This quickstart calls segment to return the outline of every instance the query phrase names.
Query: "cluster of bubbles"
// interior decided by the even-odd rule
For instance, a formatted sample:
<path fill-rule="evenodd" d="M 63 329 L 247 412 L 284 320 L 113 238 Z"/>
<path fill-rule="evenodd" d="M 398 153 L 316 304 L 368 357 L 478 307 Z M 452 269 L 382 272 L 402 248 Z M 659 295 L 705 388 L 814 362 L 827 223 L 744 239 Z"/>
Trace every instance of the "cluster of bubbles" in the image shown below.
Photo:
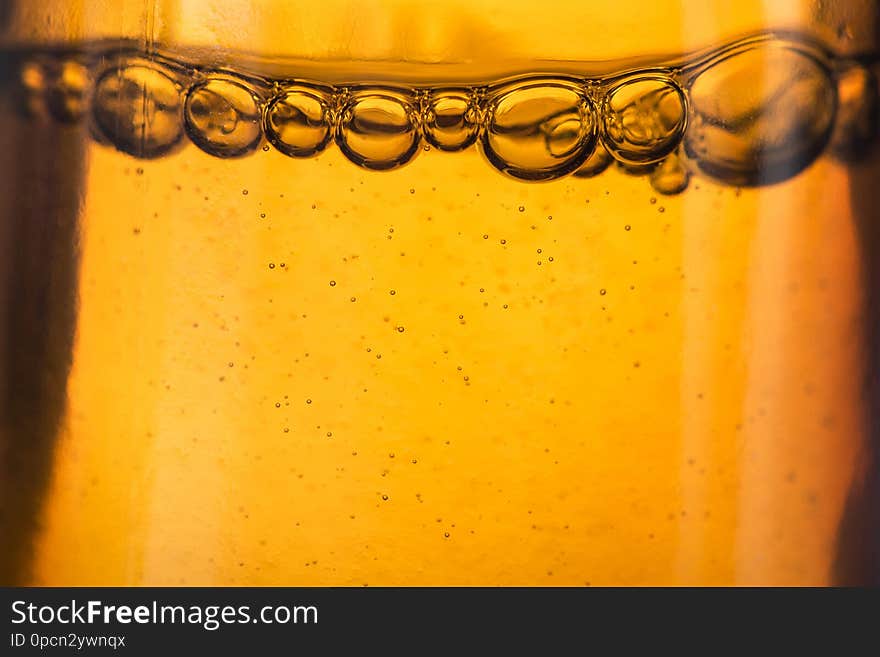
<path fill-rule="evenodd" d="M 553 180 L 569 174 L 582 178 L 596 176 L 614 162 L 626 172 L 649 176 L 652 186 L 664 195 L 682 192 L 695 171 L 730 185 L 762 185 L 790 178 L 808 166 L 831 143 L 831 153 L 846 159 L 861 156 L 877 132 L 877 81 L 867 62 L 837 59 L 812 43 L 796 38 L 765 35 L 740 41 L 675 66 L 636 69 L 600 78 L 543 75 L 518 78 L 484 86 L 408 87 L 389 85 L 331 85 L 295 80 L 273 80 L 225 71 L 201 71 L 164 58 L 131 55 L 103 56 L 99 68 L 73 58 L 53 61 L 25 60 L 21 69 L 24 104 L 36 112 L 39 106 L 62 122 L 88 117 L 96 137 L 137 158 L 158 158 L 188 139 L 209 155 L 224 158 L 244 157 L 265 142 L 292 159 L 314 157 L 334 143 L 354 164 L 369 170 L 389 170 L 405 165 L 427 146 L 453 153 L 476 145 L 493 167 L 513 178 L 529 181 Z"/>

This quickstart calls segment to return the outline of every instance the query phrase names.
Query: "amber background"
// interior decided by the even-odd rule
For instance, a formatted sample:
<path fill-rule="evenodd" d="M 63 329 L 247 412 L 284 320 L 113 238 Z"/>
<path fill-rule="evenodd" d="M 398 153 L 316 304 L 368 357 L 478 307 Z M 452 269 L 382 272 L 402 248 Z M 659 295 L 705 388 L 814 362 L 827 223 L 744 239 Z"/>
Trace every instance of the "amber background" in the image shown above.
<path fill-rule="evenodd" d="M 522 584 L 825 584 L 868 577 L 873 557 L 865 534 L 877 509 L 860 488 L 871 463 L 873 318 L 872 225 L 876 156 L 853 166 L 823 158 L 791 182 L 744 191 L 697 178 L 682 196 L 659 198 L 644 179 L 610 170 L 598 178 L 530 185 L 500 177 L 473 151 L 455 155 L 427 152 L 396 173 L 362 172 L 333 150 L 303 163 L 269 150 L 238 161 L 214 160 L 191 145 L 157 161 L 138 161 L 90 141 L 82 128 L 22 119 L 7 106 L 2 113 L 4 356 L 3 580 L 41 584 L 301 584 L 305 585 Z M 643 3 L 571 4 L 543 14 L 524 2 L 463 8 L 430 3 L 331 3 L 302 19 L 294 3 L 127 3 L 119 15 L 106 3 L 76 3 L 57 29 L 67 38 L 130 35 L 172 46 L 228 46 L 257 55 L 316 59 L 333 70 L 404 70 L 418 79 L 435 59 L 472 71 L 548 67 L 547 59 L 610 59 L 706 47 L 751 29 L 798 26 L 847 51 L 872 42 L 871 3 L 840 4 L 833 16 L 805 3 Z M 29 29 L 33 4 L 9 18 L 18 41 L 61 38 Z"/>

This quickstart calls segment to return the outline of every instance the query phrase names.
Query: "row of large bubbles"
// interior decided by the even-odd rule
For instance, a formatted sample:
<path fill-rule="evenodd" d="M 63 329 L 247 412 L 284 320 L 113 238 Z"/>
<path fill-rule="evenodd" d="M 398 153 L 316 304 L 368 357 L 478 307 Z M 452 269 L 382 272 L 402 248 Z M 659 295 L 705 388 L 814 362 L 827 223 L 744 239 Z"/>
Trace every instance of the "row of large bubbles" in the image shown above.
<path fill-rule="evenodd" d="M 853 61 L 838 61 L 803 41 L 765 37 L 743 40 L 696 60 L 672 67 L 635 70 L 599 79 L 547 76 L 522 78 L 480 87 L 413 88 L 373 85 L 338 86 L 251 78 L 228 72 L 198 72 L 173 62 L 121 57 L 91 76 L 92 68 L 76 61 L 26 62 L 21 71 L 26 105 L 44 105 L 55 118 L 70 122 L 88 114 L 97 137 L 138 158 L 159 158 L 187 139 L 215 157 L 231 158 L 249 155 L 265 142 L 291 158 L 315 157 L 334 142 L 349 160 L 369 170 L 390 170 L 408 163 L 425 147 L 454 152 L 476 145 L 494 168 L 519 180 L 547 181 L 571 174 L 581 178 L 597 175 L 613 162 L 629 173 L 648 175 L 656 190 L 670 195 L 684 190 L 693 171 L 732 185 L 760 185 L 784 180 L 803 170 L 832 142 L 832 153 L 845 159 L 860 156 L 877 131 L 877 82 L 870 68 Z"/>

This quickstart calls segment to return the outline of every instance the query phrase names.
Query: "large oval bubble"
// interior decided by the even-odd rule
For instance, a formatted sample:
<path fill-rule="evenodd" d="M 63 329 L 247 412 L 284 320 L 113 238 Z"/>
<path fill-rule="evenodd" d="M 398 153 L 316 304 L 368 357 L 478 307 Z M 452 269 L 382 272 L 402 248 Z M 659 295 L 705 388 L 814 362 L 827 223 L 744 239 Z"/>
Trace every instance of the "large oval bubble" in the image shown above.
<path fill-rule="evenodd" d="M 566 80 L 537 80 L 519 84 L 498 93 L 488 104 L 486 112 L 486 124 L 481 139 L 482 151 L 492 165 L 504 173 L 518 179 L 532 181 L 545 181 L 561 177 L 578 169 L 592 153 L 596 142 L 596 123 L 593 105 L 580 85 Z"/>
<path fill-rule="evenodd" d="M 786 180 L 806 168 L 823 150 L 831 133 L 836 109 L 836 92 L 828 69 L 819 57 L 784 42 L 762 42 L 758 41 L 721 55 L 697 75 L 690 85 L 690 124 L 684 140 L 687 155 L 702 172 L 730 185 L 762 185 Z"/>
<path fill-rule="evenodd" d="M 117 149 L 140 158 L 156 158 L 166 153 L 179 143 L 183 134 L 182 104 L 180 94 L 180 87 L 169 72 L 152 63 L 119 64 L 105 71 L 96 82 L 93 99 L 93 116 L 96 127 Z"/>
<path fill-rule="evenodd" d="M 332 138 L 332 122 L 329 97 L 319 90 L 306 87 L 291 87 L 286 89 L 269 103 L 265 116 L 265 130 L 268 141 L 277 149 L 288 156 L 301 158 L 314 156 L 324 150 Z"/>
<path fill-rule="evenodd" d="M 237 80 L 222 78 L 211 78 L 194 85 L 188 92 L 185 103 L 184 115 L 187 134 L 196 145 L 207 153 L 219 157 L 235 157 L 247 154 L 255 150 L 262 139 L 260 99 L 256 92 Z"/>
<path fill-rule="evenodd" d="M 621 82 L 608 92 L 603 103 L 603 142 L 610 153 L 619 161 L 628 165 L 643 165 L 658 162 L 677 147 L 685 130 L 687 119 L 686 104 L 683 92 L 671 79 L 658 75 L 641 76 Z"/>
<path fill-rule="evenodd" d="M 365 168 L 375 170 L 389 170 L 402 166 L 411 160 L 419 151 L 420 137 L 418 127 L 418 115 L 409 99 L 403 94 L 385 90 L 365 90 L 354 93 L 341 110 L 336 135 L 337 144 L 345 155 L 354 163 Z"/>

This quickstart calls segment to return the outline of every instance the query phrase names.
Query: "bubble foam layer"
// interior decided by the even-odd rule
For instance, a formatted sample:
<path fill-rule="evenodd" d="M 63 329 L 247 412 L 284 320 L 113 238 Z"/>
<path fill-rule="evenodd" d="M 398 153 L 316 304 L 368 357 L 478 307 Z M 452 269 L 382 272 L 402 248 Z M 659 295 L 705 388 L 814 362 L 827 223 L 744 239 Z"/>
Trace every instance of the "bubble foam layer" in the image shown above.
<path fill-rule="evenodd" d="M 810 165 L 827 147 L 836 158 L 851 159 L 862 156 L 875 140 L 878 122 L 878 87 L 871 60 L 841 59 L 797 35 L 763 34 L 739 41 L 689 59 L 597 77 L 541 74 L 476 85 L 324 84 L 294 77 L 266 78 L 228 67 L 218 70 L 193 66 L 167 55 L 150 55 L 123 50 L 18 54 L 17 98 L 25 112 L 63 122 L 89 121 L 95 138 L 137 158 L 161 158 L 188 140 L 212 157 L 235 158 L 252 154 L 264 141 L 291 158 L 316 157 L 333 142 L 354 165 L 379 172 L 404 166 L 425 149 L 454 152 L 476 146 L 495 169 L 520 181 L 550 181 L 573 173 L 577 179 L 598 176 L 615 160 L 626 173 L 645 175 L 658 193 L 680 194 L 696 172 L 729 185 L 764 185 L 786 180 Z"/>

